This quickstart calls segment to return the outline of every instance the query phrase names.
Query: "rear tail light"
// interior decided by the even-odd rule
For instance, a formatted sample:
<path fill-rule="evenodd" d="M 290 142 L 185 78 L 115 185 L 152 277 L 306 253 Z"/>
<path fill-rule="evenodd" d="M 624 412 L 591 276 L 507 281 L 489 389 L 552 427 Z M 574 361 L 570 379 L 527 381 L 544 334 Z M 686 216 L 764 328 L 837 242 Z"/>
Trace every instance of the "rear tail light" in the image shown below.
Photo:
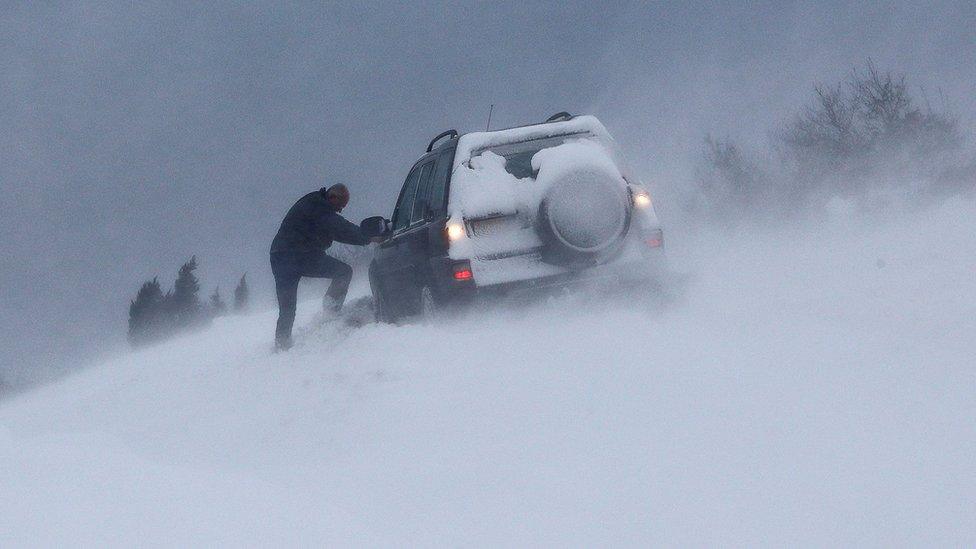
<path fill-rule="evenodd" d="M 460 239 L 465 236 L 465 229 L 463 225 L 459 223 L 448 223 L 446 227 L 446 233 L 448 237 L 449 241 L 455 241 Z"/>
<path fill-rule="evenodd" d="M 456 281 L 468 281 L 473 280 L 473 273 L 469 262 L 466 261 L 455 264 L 453 267 L 453 279 Z"/>
<path fill-rule="evenodd" d="M 649 194 L 645 192 L 637 192 L 633 196 L 634 205 L 639 208 L 643 209 L 649 207 L 651 204 L 651 199 Z"/>
<path fill-rule="evenodd" d="M 652 248 L 658 248 L 663 246 L 663 231 L 659 229 L 650 232 L 645 241 L 648 246 Z"/>
<path fill-rule="evenodd" d="M 651 207 L 652 201 L 650 194 L 643 186 L 636 184 L 630 184 L 629 189 L 632 202 L 635 207 L 639 209 L 646 209 Z"/>

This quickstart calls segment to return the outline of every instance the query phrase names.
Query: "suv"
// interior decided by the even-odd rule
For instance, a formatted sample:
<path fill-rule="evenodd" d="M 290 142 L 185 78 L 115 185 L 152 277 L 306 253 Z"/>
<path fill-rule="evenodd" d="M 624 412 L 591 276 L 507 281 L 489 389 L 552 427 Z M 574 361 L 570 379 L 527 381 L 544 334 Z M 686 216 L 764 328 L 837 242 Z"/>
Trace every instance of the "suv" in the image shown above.
<path fill-rule="evenodd" d="M 407 175 L 390 221 L 390 236 L 379 245 L 368 271 L 378 319 L 389 322 L 410 315 L 434 316 L 448 305 L 472 301 L 477 295 L 498 295 L 526 289 L 557 286 L 598 278 L 651 278 L 663 262 L 663 234 L 648 191 L 627 170 L 614 141 L 597 118 L 560 113 L 539 124 L 461 135 L 451 129 L 435 137 Z"/>

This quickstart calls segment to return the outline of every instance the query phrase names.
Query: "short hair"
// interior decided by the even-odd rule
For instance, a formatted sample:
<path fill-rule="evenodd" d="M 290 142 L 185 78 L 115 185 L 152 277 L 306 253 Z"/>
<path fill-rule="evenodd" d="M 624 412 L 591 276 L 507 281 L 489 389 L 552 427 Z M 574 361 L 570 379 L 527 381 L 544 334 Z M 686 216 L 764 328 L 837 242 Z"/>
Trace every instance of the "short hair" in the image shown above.
<path fill-rule="evenodd" d="M 328 188 L 326 193 L 329 198 L 335 197 L 343 199 L 348 201 L 350 194 L 348 188 L 343 184 L 339 183 L 333 185 Z"/>

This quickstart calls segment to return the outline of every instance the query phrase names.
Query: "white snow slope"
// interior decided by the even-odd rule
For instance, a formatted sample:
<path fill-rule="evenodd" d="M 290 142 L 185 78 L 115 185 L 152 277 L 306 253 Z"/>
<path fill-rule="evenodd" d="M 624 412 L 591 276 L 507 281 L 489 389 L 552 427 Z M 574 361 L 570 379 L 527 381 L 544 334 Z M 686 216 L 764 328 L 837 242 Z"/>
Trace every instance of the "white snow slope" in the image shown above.
<path fill-rule="evenodd" d="M 974 546 L 976 533 L 976 206 L 960 200 L 896 222 L 865 224 L 835 221 L 778 235 L 669 241 L 673 259 L 692 276 L 677 299 L 665 306 L 640 305 L 628 298 L 606 301 L 568 297 L 512 311 L 490 311 L 441 325 L 341 327 L 333 323 L 306 335 L 301 345 L 286 355 L 269 354 L 274 313 L 222 319 L 207 331 L 118 358 L 0 405 L 0 546 L 47 545 L 475 545 L 771 545 Z"/>

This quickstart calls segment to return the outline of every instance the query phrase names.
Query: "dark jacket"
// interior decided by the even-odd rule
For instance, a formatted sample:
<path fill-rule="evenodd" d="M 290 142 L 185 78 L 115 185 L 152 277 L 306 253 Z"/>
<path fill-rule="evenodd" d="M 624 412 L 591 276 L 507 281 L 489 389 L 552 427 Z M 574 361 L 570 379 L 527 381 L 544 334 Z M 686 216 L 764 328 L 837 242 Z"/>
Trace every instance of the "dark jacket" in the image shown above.
<path fill-rule="evenodd" d="M 330 247 L 333 241 L 356 245 L 365 245 L 369 242 L 358 226 L 343 218 L 327 200 L 325 187 L 317 191 L 307 194 L 296 202 L 287 213 L 272 243 L 271 252 L 321 252 Z"/>

